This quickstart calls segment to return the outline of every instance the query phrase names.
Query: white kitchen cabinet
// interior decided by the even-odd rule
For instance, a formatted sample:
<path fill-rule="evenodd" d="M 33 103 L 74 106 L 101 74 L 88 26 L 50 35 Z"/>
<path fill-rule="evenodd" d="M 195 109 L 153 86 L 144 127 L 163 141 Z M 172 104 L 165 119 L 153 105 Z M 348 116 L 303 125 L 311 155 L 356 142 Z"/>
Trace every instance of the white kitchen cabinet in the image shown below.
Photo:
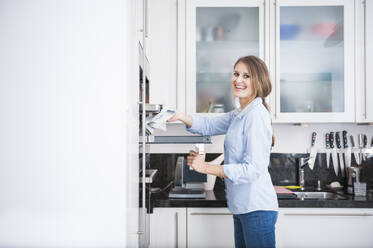
<path fill-rule="evenodd" d="M 202 247 L 234 247 L 234 230 L 233 217 L 227 208 L 188 208 L 187 211 L 187 247 L 191 248 Z"/>
<path fill-rule="evenodd" d="M 135 4 L 136 12 L 135 18 L 136 22 L 136 34 L 138 43 L 140 43 L 144 48 L 144 37 L 148 36 L 148 30 L 149 32 L 148 23 L 148 9 L 149 11 L 148 5 L 148 1 L 150 0 L 137 0 Z"/>
<path fill-rule="evenodd" d="M 177 47 L 177 0 L 151 0 L 148 4 L 148 25 L 147 54 L 151 66 L 150 71 L 151 78 L 150 79 L 149 91 L 150 103 L 157 104 L 162 104 L 173 109 L 177 109 L 177 63 L 175 63 L 177 59 L 176 55 Z"/>
<path fill-rule="evenodd" d="M 355 1 L 356 25 L 356 96 L 356 122 L 365 123 L 373 122 L 373 70 L 372 72 L 373 64 L 373 32 L 372 28 L 373 22 L 373 1 L 357 0 Z"/>
<path fill-rule="evenodd" d="M 161 248 L 182 247 L 186 247 L 186 208 L 155 208 L 152 214 L 150 214 L 150 248 Z"/>
<path fill-rule="evenodd" d="M 373 225 L 373 209 L 369 208 L 280 208 L 278 218 L 276 225 L 276 247 L 282 248 L 298 248 L 307 247 L 311 248 L 326 247 L 348 247 L 361 248 L 373 246 L 373 237 L 371 234 L 371 228 Z M 227 208 L 155 208 L 154 213 L 150 215 L 150 247 L 187 247 L 191 248 L 200 247 L 234 247 L 234 230 L 233 217 Z"/>
<path fill-rule="evenodd" d="M 138 1 L 136 1 L 136 7 L 135 5 L 136 11 L 135 19 L 136 21 L 136 34 L 137 40 L 143 47 L 143 35 L 144 27 L 143 23 L 144 13 L 144 1 L 142 0 Z"/>
<path fill-rule="evenodd" d="M 355 122 L 355 16 L 355 6 L 352 0 L 260 0 L 256 1 L 178 0 L 178 60 L 177 107 L 189 113 L 199 113 L 214 112 L 213 104 L 218 105 L 217 112 L 226 112 L 233 109 L 230 81 L 233 64 L 239 57 L 251 54 L 258 56 L 266 62 L 270 70 L 273 89 L 271 94 L 268 98 L 271 108 L 273 122 L 278 123 L 311 122 Z"/>
<path fill-rule="evenodd" d="M 301 1 L 289 0 L 273 0 L 276 20 L 271 31 L 275 39 L 271 40 L 271 52 L 274 56 L 275 88 L 275 100 L 272 104 L 272 110 L 276 110 L 274 122 L 355 122 L 354 110 L 354 51 L 354 2 L 349 0 L 332 0 L 328 1 L 306 0 Z"/>
<path fill-rule="evenodd" d="M 278 219 L 276 226 L 276 239 L 277 247 L 282 248 L 298 248 L 307 247 L 311 248 L 326 247 L 352 247 L 356 248 L 369 247 L 373 247 L 373 237 L 371 234 L 371 228 L 373 225 L 373 209 L 333 208 L 280 208 Z"/>
<path fill-rule="evenodd" d="M 252 1 L 240 0 L 227 0 L 223 1 L 209 0 L 188 0 L 179 5 L 179 14 L 184 8 L 184 13 L 179 24 L 179 30 L 185 31 L 185 43 L 179 45 L 179 60 L 185 60 L 180 63 L 185 63 L 185 68 L 181 68 L 181 73 L 186 76 L 180 79 L 178 84 L 179 96 L 185 97 L 185 109 L 187 113 L 226 112 L 234 109 L 230 82 L 234 63 L 240 57 L 250 54 L 258 56 L 264 59 L 264 48 L 265 44 L 264 39 L 264 0 L 256 0 Z"/>

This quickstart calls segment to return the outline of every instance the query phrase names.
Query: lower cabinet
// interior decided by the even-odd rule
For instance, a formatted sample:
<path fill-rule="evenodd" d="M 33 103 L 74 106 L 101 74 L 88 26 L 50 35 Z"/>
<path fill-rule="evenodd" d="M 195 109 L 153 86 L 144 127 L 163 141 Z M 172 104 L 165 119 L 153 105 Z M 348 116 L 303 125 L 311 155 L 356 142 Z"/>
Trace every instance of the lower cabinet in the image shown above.
<path fill-rule="evenodd" d="M 234 247 L 234 236 L 233 219 L 232 215 L 227 208 L 187 208 L 187 241 L 188 247 L 202 247 L 206 248 L 213 247 Z"/>
<path fill-rule="evenodd" d="M 373 247 L 373 237 L 372 233 L 373 221 L 373 208 L 280 208 L 276 228 L 276 247 L 281 248 L 297 248 L 308 247 L 312 248 L 333 247 L 352 247 L 356 248 Z M 234 247 L 234 237 L 233 218 L 227 208 L 155 208 L 154 213 L 150 215 L 150 247 L 160 247 L 164 248 L 173 247 L 205 248 L 212 247 Z"/>
<path fill-rule="evenodd" d="M 344 247 L 352 248 L 373 247 L 373 234 L 372 230 L 373 224 L 373 209 L 342 208 L 280 208 L 278 219 L 276 226 L 276 237 L 277 247 L 281 248 L 324 247 Z"/>
<path fill-rule="evenodd" d="M 182 248 L 187 247 L 186 242 L 186 208 L 154 208 L 153 212 L 150 216 L 150 248 L 172 248 L 170 247 Z"/>

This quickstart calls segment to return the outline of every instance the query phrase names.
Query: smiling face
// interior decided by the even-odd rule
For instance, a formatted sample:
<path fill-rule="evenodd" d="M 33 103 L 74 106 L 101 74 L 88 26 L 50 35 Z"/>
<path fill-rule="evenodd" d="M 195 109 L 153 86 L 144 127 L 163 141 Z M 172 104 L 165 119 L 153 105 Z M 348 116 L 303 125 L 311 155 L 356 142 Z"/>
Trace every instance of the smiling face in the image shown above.
<path fill-rule="evenodd" d="M 240 62 L 238 63 L 237 63 L 234 69 L 232 76 L 232 81 L 231 79 L 233 93 L 234 97 L 238 97 L 240 101 L 242 107 L 250 102 L 255 98 L 254 86 L 251 80 L 251 76 L 248 70 L 248 68 L 244 63 Z"/>

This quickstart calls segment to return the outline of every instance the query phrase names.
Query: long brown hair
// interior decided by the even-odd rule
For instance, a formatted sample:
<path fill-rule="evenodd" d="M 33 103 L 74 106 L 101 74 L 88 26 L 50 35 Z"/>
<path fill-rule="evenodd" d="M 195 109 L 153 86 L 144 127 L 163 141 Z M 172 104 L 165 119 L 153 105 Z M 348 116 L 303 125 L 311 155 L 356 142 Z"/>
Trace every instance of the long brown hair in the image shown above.
<path fill-rule="evenodd" d="M 270 93 L 272 89 L 269 72 L 267 67 L 265 63 L 259 58 L 251 55 L 252 56 L 247 56 L 239 58 L 234 65 L 234 69 L 238 63 L 242 63 L 246 65 L 250 76 L 251 82 L 253 84 L 254 94 L 255 98 L 260 97 L 262 98 L 262 102 L 265 108 L 270 112 L 269 106 L 266 102 L 265 99 Z M 272 137 L 272 147 L 274 146 L 275 140 L 274 134 Z"/>

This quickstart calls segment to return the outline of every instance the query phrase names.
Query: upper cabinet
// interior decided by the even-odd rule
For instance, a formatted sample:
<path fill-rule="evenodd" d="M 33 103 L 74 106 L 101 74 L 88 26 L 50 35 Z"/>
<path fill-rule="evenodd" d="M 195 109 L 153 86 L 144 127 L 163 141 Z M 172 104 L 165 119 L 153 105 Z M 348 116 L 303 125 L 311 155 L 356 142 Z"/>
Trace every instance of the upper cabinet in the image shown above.
<path fill-rule="evenodd" d="M 357 74 L 356 75 L 356 122 L 361 123 L 373 123 L 373 47 L 373 30 L 371 27 L 373 23 L 373 2 L 370 0 L 355 0 L 356 28 L 356 66 L 355 66 Z"/>
<path fill-rule="evenodd" d="M 299 1 L 279 0 L 274 2 L 275 23 L 273 32 L 275 39 L 271 40 L 271 46 L 275 61 L 274 75 L 275 93 L 275 100 L 272 104 L 272 110 L 275 110 L 274 122 L 354 122 L 354 28 L 354 2 L 350 0 L 337 0 L 325 1 L 305 0 Z"/>
<path fill-rule="evenodd" d="M 136 6 L 136 14 L 135 12 L 136 20 L 136 34 L 138 42 L 142 45 L 141 46 L 143 45 L 143 41 L 144 21 L 143 23 L 144 15 L 144 4 L 142 0 L 135 2 Z"/>
<path fill-rule="evenodd" d="M 136 22 L 136 34 L 138 42 L 140 43 L 143 48 L 144 46 L 144 38 L 148 36 L 148 30 L 149 32 L 148 23 L 148 9 L 149 11 L 148 4 L 148 0 L 137 0 L 139 1 L 135 1 L 136 13 L 135 12 Z"/>
<path fill-rule="evenodd" d="M 234 109 L 233 103 L 234 103 L 231 91 L 231 80 L 234 63 L 238 58 L 248 54 L 256 55 L 263 58 L 264 54 L 264 0 L 258 1 L 234 0 L 225 1 L 199 0 L 188 0 L 186 3 L 186 36 L 185 53 L 186 65 L 185 79 L 186 111 L 189 113 L 205 113 L 209 112 L 218 113 L 228 112 Z"/>
<path fill-rule="evenodd" d="M 161 104 L 165 107 L 176 109 L 178 109 L 176 101 L 177 97 L 177 62 L 177 20 L 177 0 L 148 0 L 148 31 L 147 46 L 148 50 L 147 54 L 150 65 L 150 80 L 149 91 L 150 103 L 157 104 Z"/>
<path fill-rule="evenodd" d="M 372 1 L 354 0 L 151 0 L 149 4 L 149 21 L 148 54 L 152 79 L 150 85 L 150 98 L 152 103 L 163 103 L 184 112 L 214 115 L 234 109 L 234 102 L 231 91 L 231 77 L 235 61 L 240 57 L 248 55 L 255 55 L 263 59 L 269 67 L 272 84 L 272 92 L 267 100 L 270 104 L 273 123 L 351 122 L 373 122 L 373 70 L 369 70 L 373 65 L 373 29 L 368 28 L 373 22 Z"/>

